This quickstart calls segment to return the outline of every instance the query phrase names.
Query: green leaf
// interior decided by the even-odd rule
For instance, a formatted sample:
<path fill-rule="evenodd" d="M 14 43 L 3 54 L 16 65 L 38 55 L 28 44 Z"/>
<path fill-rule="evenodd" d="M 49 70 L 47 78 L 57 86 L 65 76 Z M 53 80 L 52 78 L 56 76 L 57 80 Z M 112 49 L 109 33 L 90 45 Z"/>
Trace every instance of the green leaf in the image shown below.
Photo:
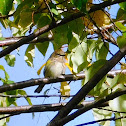
<path fill-rule="evenodd" d="M 102 59 L 100 60 L 99 60 L 95 62 L 90 66 L 89 66 L 85 72 L 85 83 L 87 83 L 97 72 L 106 62 L 107 61 Z"/>
<path fill-rule="evenodd" d="M 15 55 L 11 55 L 9 54 L 5 56 L 5 59 L 8 65 L 12 67 L 15 65 Z"/>
<path fill-rule="evenodd" d="M 124 73 L 125 74 L 121 73 L 120 72 L 118 79 L 117 84 L 126 84 L 126 74 Z"/>
<path fill-rule="evenodd" d="M 5 79 L 0 78 L 3 83 L 7 83 L 9 78 L 9 77 L 8 73 L 7 73 L 2 65 L 0 65 L 0 70 L 2 70 L 3 71 L 5 75 Z"/>
<path fill-rule="evenodd" d="M 73 36 L 72 31 L 70 29 L 67 34 L 68 42 L 68 43 L 72 40 Z"/>
<path fill-rule="evenodd" d="M 0 41 L 6 40 L 4 39 L 6 38 L 2 37 L 2 33 L 0 33 Z"/>
<path fill-rule="evenodd" d="M 54 29 L 53 28 L 53 32 L 54 42 L 53 40 L 54 49 L 60 49 L 58 48 L 62 47 L 63 44 L 67 44 L 68 42 L 68 37 L 67 39 L 68 31 L 69 29 L 67 24 L 60 26 Z"/>
<path fill-rule="evenodd" d="M 7 126 L 7 118 L 3 118 L 5 119 L 0 120 L 0 126 Z M 0 118 L 5 117 L 5 115 L 0 115 Z"/>
<path fill-rule="evenodd" d="M 87 40 L 86 44 L 87 42 L 87 47 L 88 57 L 91 61 L 92 60 L 94 52 L 95 52 L 97 45 L 98 45 L 96 40 Z"/>
<path fill-rule="evenodd" d="M 51 11 L 53 13 L 56 15 L 58 15 L 59 14 L 57 10 L 58 9 L 52 8 Z"/>
<path fill-rule="evenodd" d="M 18 5 L 23 1 L 21 0 L 16 0 Z"/>
<path fill-rule="evenodd" d="M 114 79 L 109 80 L 109 84 L 111 89 L 113 89 L 117 84 L 119 77 L 119 75 L 118 75 L 113 78 Z"/>
<path fill-rule="evenodd" d="M 13 103 L 14 106 L 18 106 L 15 100 Z"/>
<path fill-rule="evenodd" d="M 24 58 L 28 66 L 33 67 L 33 59 L 35 56 L 35 45 L 33 44 L 29 44 L 29 45 L 26 50 Z"/>
<path fill-rule="evenodd" d="M 84 12 L 86 12 L 86 4 L 88 0 L 71 0 L 72 3 L 80 10 Z"/>
<path fill-rule="evenodd" d="M 26 28 L 28 26 L 29 27 L 32 23 L 32 12 L 28 12 L 28 10 L 23 10 L 25 11 L 21 11 L 20 16 L 20 18 L 18 24 L 19 27 Z"/>
<path fill-rule="evenodd" d="M 125 109 L 126 101 L 126 95 L 125 95 L 118 97 L 113 100 L 109 101 L 109 105 L 112 109 L 114 111 L 126 112 L 126 107 Z"/>
<path fill-rule="evenodd" d="M 126 20 L 126 14 L 124 10 L 120 8 L 118 11 L 116 18 L 116 21 L 125 20 Z"/>
<path fill-rule="evenodd" d="M 8 80 L 7 79 L 6 84 L 11 84 L 15 82 L 11 80 L 10 80 Z"/>
<path fill-rule="evenodd" d="M 51 12 L 55 14 L 55 15 L 59 15 L 59 13 L 57 9 L 55 4 L 51 2 L 50 1 L 49 5 L 51 9 Z"/>
<path fill-rule="evenodd" d="M 89 64 L 87 54 L 87 45 L 86 40 L 88 39 L 84 38 L 83 40 L 80 40 L 78 35 L 76 34 L 75 33 L 70 43 L 69 42 L 68 50 L 72 53 L 68 54 L 68 56 L 69 62 L 72 67 L 73 67 L 73 71 L 76 73 L 80 72 L 81 71 Z"/>
<path fill-rule="evenodd" d="M 36 14 L 34 17 L 34 21 L 36 25 L 37 23 L 37 27 L 40 28 L 46 25 L 51 23 L 51 19 L 50 19 L 49 15 L 45 14 Z"/>
<path fill-rule="evenodd" d="M 120 96 L 114 99 L 109 101 L 109 105 L 113 111 L 115 111 L 126 112 L 126 106 L 125 108 L 126 102 L 126 95 L 121 95 L 123 96 Z M 119 90 L 123 90 L 126 89 L 126 86 L 125 88 L 123 84 L 119 84 L 117 85 L 113 88 L 113 92 L 115 92 Z"/>
<path fill-rule="evenodd" d="M 78 19 L 76 19 L 68 23 L 68 32 L 70 32 L 70 31 L 75 33 L 79 35 L 80 36 L 86 37 L 85 36 L 88 34 L 82 30 L 86 28 L 85 27 L 82 19 L 80 18 Z M 67 29 L 66 30 L 67 32 Z"/>
<path fill-rule="evenodd" d="M 18 90 L 18 94 L 23 95 L 27 95 L 26 91 L 22 90 Z M 31 99 L 28 97 L 24 99 L 28 100 L 27 101 L 29 105 L 32 105 Z"/>
<path fill-rule="evenodd" d="M 126 122 L 126 118 L 124 118 L 123 117 L 125 117 L 126 114 L 124 113 L 117 113 L 119 112 L 115 113 L 115 118 L 120 118 L 116 120 L 115 121 L 115 126 L 125 126 Z M 122 117 L 123 118 L 121 118 L 120 117 Z"/>
<path fill-rule="evenodd" d="M 102 59 L 106 59 L 108 52 L 109 48 L 109 44 L 108 43 L 104 43 L 102 42 L 98 44 L 96 48 L 96 52 L 95 55 L 96 53 L 96 58 L 97 60 Z"/>
<path fill-rule="evenodd" d="M 123 3 L 119 3 L 121 9 L 125 10 L 126 12 L 126 2 L 121 2 Z"/>
<path fill-rule="evenodd" d="M 4 66 L 0 65 L 0 70 L 4 70 L 3 71 L 5 70 L 4 67 Z"/>
<path fill-rule="evenodd" d="M 112 79 L 111 80 L 109 83 L 111 89 L 112 89 L 118 85 L 119 84 L 125 84 L 126 82 L 126 74 L 120 73 L 117 75 Z"/>
<path fill-rule="evenodd" d="M 97 72 L 106 62 L 107 61 L 102 59 L 100 60 L 99 60 L 95 62 L 85 70 L 85 81 L 82 82 L 82 85 L 86 84 Z M 89 94 L 89 95 L 96 96 L 100 96 L 101 97 L 107 94 L 108 90 L 107 91 L 108 87 L 105 83 L 104 83 L 106 79 L 106 75 L 104 78 L 100 80 L 98 84 L 93 88 Z"/>
<path fill-rule="evenodd" d="M 38 43 L 37 42 L 36 47 L 43 55 L 44 57 L 45 55 L 49 45 L 49 42 L 45 42 L 43 43 Z"/>
<path fill-rule="evenodd" d="M 3 15 L 8 15 L 8 14 L 12 8 L 13 2 L 13 0 L 0 0 L 0 13 Z"/>
<path fill-rule="evenodd" d="M 126 32 L 126 26 L 125 26 L 120 22 L 115 22 L 116 26 L 123 32 Z"/>
<path fill-rule="evenodd" d="M 111 118 L 112 114 L 112 112 L 110 111 L 100 109 L 94 108 L 93 110 L 93 114 L 96 121 L 99 120 L 110 118 Z M 99 122 L 100 125 L 105 126 L 110 126 L 110 121 L 103 121 Z M 102 109 L 106 109 L 110 110 L 110 107 L 105 107 Z"/>
<path fill-rule="evenodd" d="M 7 97 L 6 99 L 6 103 L 8 107 L 9 106 L 15 102 L 16 100 L 16 98 L 11 98 Z M 12 90 L 14 91 L 8 91 L 4 94 L 9 95 L 17 95 L 17 90 Z"/>
<path fill-rule="evenodd" d="M 75 35 L 73 35 L 73 37 L 71 41 L 68 46 L 68 49 L 70 52 L 76 48 L 79 44 L 79 35 L 78 37 L 75 33 Z"/>
<path fill-rule="evenodd" d="M 125 36 L 119 36 L 117 39 L 117 43 L 120 49 L 126 46 L 126 40 Z"/>
<path fill-rule="evenodd" d="M 7 72 L 5 71 L 4 70 L 5 74 L 5 82 L 3 82 L 7 84 L 8 82 L 9 76 Z"/>

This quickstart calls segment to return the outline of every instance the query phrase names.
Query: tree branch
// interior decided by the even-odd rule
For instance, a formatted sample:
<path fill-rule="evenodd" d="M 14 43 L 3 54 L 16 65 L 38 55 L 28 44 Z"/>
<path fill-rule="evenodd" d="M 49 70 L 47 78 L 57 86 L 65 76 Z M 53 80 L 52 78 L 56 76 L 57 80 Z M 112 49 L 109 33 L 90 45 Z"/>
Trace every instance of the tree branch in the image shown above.
<path fill-rule="evenodd" d="M 68 103 L 65 107 L 62 108 L 54 118 L 49 124 L 51 126 L 57 126 L 62 123 L 58 123 L 59 120 L 67 116 L 76 105 L 84 98 L 85 98 L 85 97 L 97 84 L 113 67 L 126 55 L 126 46 L 123 48 L 114 55 L 110 60 L 105 63 L 105 66 L 104 64 L 102 68 L 101 66 L 101 70 L 100 68 L 97 73 L 83 86 L 77 93 Z"/>
<path fill-rule="evenodd" d="M 47 84 L 60 82 L 67 81 L 72 81 L 79 80 L 83 79 L 85 75 L 80 73 L 80 74 L 73 75 L 71 74 L 62 76 L 64 75 L 62 75 L 55 79 L 51 78 L 41 78 L 33 79 L 25 81 L 23 81 L 11 84 L 8 85 L 8 84 L 1 86 L 0 87 L 0 93 L 7 91 L 18 89 L 26 88 L 26 87 L 38 85 L 43 85 Z"/>
<path fill-rule="evenodd" d="M 24 38 L 26 36 L 21 36 L 23 37 L 9 37 L 4 39 L 6 40 L 0 40 L 0 47 L 7 46 L 9 46 L 18 42 L 19 40 Z M 48 41 L 54 40 L 52 36 L 51 37 L 47 36 L 44 37 L 41 36 L 37 37 L 31 41 L 24 44 L 37 43 L 42 43 Z M 104 29 L 111 30 L 113 30 L 114 24 L 115 23 L 111 23 L 111 24 L 104 26 Z M 95 28 L 93 28 L 93 31 L 98 34 L 99 34 L 98 30 L 95 26 Z M 119 20 L 121 21 L 117 21 L 123 24 L 125 24 L 126 22 L 126 20 Z M 107 40 L 108 42 L 113 44 L 116 45 L 113 41 Z M 87 39 L 93 39 L 95 38 L 91 36 Z M 88 30 L 86 31 L 90 33 L 90 30 Z M 95 36 L 96 38 L 99 36 Z M 100 30 L 102 30 L 101 27 Z"/>
<path fill-rule="evenodd" d="M 76 117 L 93 108 L 96 108 L 108 106 L 108 101 L 118 97 L 122 95 L 126 94 L 126 89 L 124 90 L 116 91 L 98 100 L 92 101 L 85 101 L 80 103 L 82 104 L 79 104 L 72 109 L 78 109 L 77 111 L 66 117 L 60 120 L 59 119 L 59 123 L 63 125 L 64 124 L 67 122 L 71 121 L 72 120 Z M 1 107 L 0 110 L 0 114 L 14 114 L 19 113 L 17 114 L 26 113 L 38 112 L 53 111 L 57 111 L 59 110 L 67 104 L 68 103 L 55 103 L 53 104 L 34 105 L 21 106 L 13 107 Z M 119 112 L 117 111 L 111 111 L 114 112 Z M 123 113 L 125 112 L 121 112 L 119 113 Z"/>
<path fill-rule="evenodd" d="M 118 118 L 113 117 L 99 120 L 89 122 L 77 125 L 75 126 L 81 126 L 93 124 L 100 122 L 107 121 L 114 121 L 120 119 L 126 118 L 126 116 L 122 116 L 120 117 L 116 117 Z"/>
<path fill-rule="evenodd" d="M 38 98 L 42 97 L 46 98 L 53 97 L 66 97 L 67 98 L 75 96 L 73 95 L 68 96 L 64 95 L 8 95 L 0 94 L 0 97 L 4 97 L 13 98 Z"/>
<path fill-rule="evenodd" d="M 95 101 L 90 104 L 79 109 L 75 112 L 70 115 L 67 116 L 62 119 L 57 121 L 59 125 L 60 124 L 62 125 L 65 124 L 70 121 L 77 117 L 78 116 L 79 116 L 89 110 L 93 108 L 98 108 L 99 106 L 100 105 L 105 103 L 109 101 L 109 100 L 113 100 L 113 99 L 125 94 L 126 94 L 126 89 L 124 90 L 116 91 L 112 93 L 111 94 L 104 97 L 100 99 Z"/>
<path fill-rule="evenodd" d="M 16 11 L 11 14 L 7 15 L 3 15 L 1 16 L 0 14 L 0 18 L 4 18 L 3 19 L 13 16 Z"/>
<path fill-rule="evenodd" d="M 16 106 L 6 107 L 0 107 L 0 114 L 7 114 L 22 113 L 27 113 L 38 112 L 53 111 L 57 111 L 62 108 L 62 107 L 66 105 L 66 103 L 53 103 L 55 104 L 50 104 L 36 105 L 19 106 L 15 107 Z M 91 104 L 93 101 L 85 101 L 75 107 L 74 109 L 78 109 L 83 107 L 83 106 Z M 102 104 L 101 107 L 104 106 L 108 105 L 108 103 L 104 103 L 106 104 Z"/>
<path fill-rule="evenodd" d="M 85 78 L 85 73 L 79 73 L 75 75 L 71 74 L 67 75 L 63 75 L 58 78 L 55 79 L 51 78 L 42 78 L 32 79 L 24 81 L 18 82 L 11 84 L 7 85 L 9 84 L 5 84 L 2 86 L 0 86 L 0 93 L 12 90 L 25 88 L 28 87 L 38 85 L 42 84 L 40 85 L 43 85 L 53 83 L 61 82 L 66 81 L 72 81 L 81 80 Z M 121 73 L 126 74 L 126 70 L 114 70 L 112 71 L 111 71 L 106 75 L 110 78 L 114 78 L 117 74 Z"/>
<path fill-rule="evenodd" d="M 0 52 L 0 58 L 1 58 L 6 55 L 13 51 L 14 50 L 30 41 L 31 41 L 40 35 L 45 33 L 48 32 L 48 31 L 53 29 L 57 27 L 67 23 L 71 21 L 81 17 L 86 15 L 83 13 L 78 12 L 78 13 L 73 14 L 67 18 L 65 18 L 61 21 L 56 22 L 55 26 L 53 22 L 49 25 L 47 25 L 41 28 L 37 31 L 36 32 L 29 35 L 24 38 L 23 38 L 16 43 L 12 45 L 11 45 L 5 49 Z M 111 5 L 118 3 L 125 2 L 125 0 L 116 0 L 112 1 L 106 1 L 97 5 L 91 7 L 91 10 L 90 8 L 89 13 L 99 10 L 102 8 L 104 8 Z"/>
<path fill-rule="evenodd" d="M 5 40 L 0 41 L 0 47 L 7 46 L 9 46 L 18 42 L 19 40 L 24 38 L 26 36 L 22 37 L 10 37 L 12 38 L 8 37 L 10 38 L 5 38 Z M 44 36 L 46 37 L 44 37 L 41 36 L 37 37 L 31 41 L 30 41 L 24 44 L 37 43 L 43 43 L 44 42 L 53 40 L 53 37 Z"/>

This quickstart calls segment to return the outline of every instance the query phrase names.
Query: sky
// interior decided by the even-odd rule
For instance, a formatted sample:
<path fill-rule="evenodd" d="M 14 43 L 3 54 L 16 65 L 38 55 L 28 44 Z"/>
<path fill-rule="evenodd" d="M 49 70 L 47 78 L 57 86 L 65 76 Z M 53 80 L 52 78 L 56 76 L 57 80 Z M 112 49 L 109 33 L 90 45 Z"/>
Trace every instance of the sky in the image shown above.
<path fill-rule="evenodd" d="M 11 53 L 16 55 L 16 59 L 15 66 L 13 67 L 8 66 L 4 58 L 0 59 L 0 65 L 4 65 L 5 69 L 8 73 L 10 76 L 10 80 L 17 82 L 25 80 L 28 80 L 32 78 L 36 78 L 43 77 L 43 73 L 42 71 L 40 76 L 37 75 L 37 71 L 40 67 L 41 65 L 45 63 L 48 58 L 53 51 L 53 48 L 51 42 L 50 44 L 45 57 L 43 57 L 37 49 L 35 50 L 34 67 L 35 68 L 28 67 L 24 60 L 24 56 L 27 45 L 23 45 L 19 50 L 18 54 L 16 50 Z M 29 126 L 27 125 L 34 126 L 44 126 L 53 118 L 56 113 L 52 112 L 44 112 L 42 113 L 35 113 L 35 117 L 33 118 L 31 113 L 29 114 L 24 114 L 18 115 L 11 117 L 10 121 L 8 124 L 8 126 Z M 64 126 L 71 126 L 92 121 L 94 120 L 93 115 L 91 111 L 88 111 L 74 120 Z M 53 98 L 45 98 L 47 99 L 41 98 L 31 98 L 33 105 L 39 104 L 54 103 L 60 102 L 59 101 L 59 99 Z M 72 90 L 71 95 L 75 94 L 81 87 L 81 85 L 80 81 L 75 81 L 77 82 L 72 82 L 70 85 Z M 51 87 L 49 94 L 57 94 L 57 90 L 56 90 L 53 88 L 54 86 L 59 89 L 60 85 L 59 83 L 53 86 L 47 85 L 49 86 L 45 86 L 43 90 L 40 94 L 44 94 L 42 93 L 47 89 Z M 24 90 L 26 91 L 28 95 L 36 95 L 34 92 L 37 86 L 32 87 L 26 88 Z M 2 32 L 4 37 L 11 37 L 11 31 L 8 29 L 5 30 L 0 23 L 0 27 L 2 27 Z M 21 98 L 17 100 L 17 103 L 19 106 L 24 105 L 28 105 L 27 101 L 23 98 Z M 118 9 L 118 7 L 117 5 L 110 10 L 114 10 L 114 11 L 109 12 L 113 15 L 116 15 L 116 11 Z M 111 47 L 113 53 L 117 51 L 115 48 Z M 98 126 L 98 124 L 94 124 L 90 126 Z M 3 76 L 3 73 L 0 73 L 0 76 Z M 66 73 L 70 73 L 68 69 Z M 115 124 L 113 123 L 111 123 L 111 126 Z M 89 98 L 86 100 L 90 100 Z M 76 89 L 75 87 L 76 85 Z M 66 101 L 68 101 L 67 99 Z M 109 59 L 109 56 L 108 57 Z"/>

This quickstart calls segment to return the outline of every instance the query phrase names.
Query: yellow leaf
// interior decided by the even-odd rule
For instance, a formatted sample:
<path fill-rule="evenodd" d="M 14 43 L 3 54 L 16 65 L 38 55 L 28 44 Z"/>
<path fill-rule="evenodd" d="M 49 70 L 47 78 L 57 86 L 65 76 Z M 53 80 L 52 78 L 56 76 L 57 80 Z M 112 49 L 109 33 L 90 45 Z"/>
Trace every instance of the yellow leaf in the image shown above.
<path fill-rule="evenodd" d="M 46 10 L 47 6 L 44 0 L 39 0 L 38 3 L 40 6 L 39 10 L 40 9 L 41 11 L 42 9 L 45 14 L 46 12 L 47 14 L 48 10 L 47 8 Z M 49 4 L 50 0 L 46 0 L 47 4 Z M 44 9 L 45 10 L 43 10 L 43 9 Z"/>
<path fill-rule="evenodd" d="M 121 61 L 121 68 L 122 70 L 126 69 L 126 63 L 122 63 Z"/>
<path fill-rule="evenodd" d="M 61 86 L 60 89 L 61 95 L 70 96 L 70 87 L 68 83 L 66 82 L 61 82 Z M 67 99 L 65 98 L 67 97 L 62 97 L 63 100 Z"/>
<path fill-rule="evenodd" d="M 99 27 L 107 25 L 109 25 L 110 21 L 109 17 L 105 14 L 106 13 L 101 10 L 97 10 L 99 11 L 92 12 L 90 15 L 91 17 L 96 23 Z"/>
<path fill-rule="evenodd" d="M 42 69 L 45 65 L 44 63 L 39 69 L 37 72 L 38 75 L 40 75 Z"/>
<path fill-rule="evenodd" d="M 111 24 L 110 23 L 110 20 L 108 16 L 101 10 L 99 10 L 94 12 L 93 12 L 89 14 L 93 21 L 95 21 L 98 26 L 101 27 L 107 25 Z M 91 21 L 88 16 L 84 16 L 86 17 L 82 17 L 83 22 L 85 26 L 89 29 L 93 29 L 94 27 L 93 23 Z"/>
<path fill-rule="evenodd" d="M 92 0 L 88 0 L 86 7 L 86 10 L 89 11 L 92 5 Z"/>

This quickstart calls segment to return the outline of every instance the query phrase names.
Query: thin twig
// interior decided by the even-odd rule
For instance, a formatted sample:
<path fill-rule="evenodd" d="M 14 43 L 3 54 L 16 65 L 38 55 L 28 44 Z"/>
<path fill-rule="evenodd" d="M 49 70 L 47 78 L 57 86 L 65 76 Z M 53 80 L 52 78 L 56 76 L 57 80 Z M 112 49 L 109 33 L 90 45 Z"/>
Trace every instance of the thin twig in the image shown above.
<path fill-rule="evenodd" d="M 0 118 L 0 120 L 13 116 L 21 114 L 22 113 L 17 112 L 16 113 L 7 115 Z"/>
<path fill-rule="evenodd" d="M 37 31 L 36 32 L 31 34 L 24 38 L 20 40 L 16 43 L 12 45 L 9 47 L 8 47 L 0 52 L 0 58 L 2 58 L 4 56 L 8 54 L 14 50 L 28 42 L 41 35 L 42 34 L 46 33 L 51 30 L 59 26 L 63 25 L 67 23 L 83 16 L 85 16 L 85 13 L 77 12 L 79 13 L 75 13 L 70 16 L 66 18 L 65 18 L 61 21 L 56 22 L 56 26 L 55 24 L 54 26 L 52 22 L 50 25 L 47 25 L 41 28 Z M 112 1 L 106 1 L 97 5 L 91 7 L 91 10 L 90 8 L 89 13 L 99 10 L 102 8 L 104 8 L 111 5 L 118 3 L 125 2 L 125 0 L 116 0 Z"/>
<path fill-rule="evenodd" d="M 123 119 L 126 118 L 126 116 L 122 116 L 120 117 L 116 117 L 118 118 L 113 117 L 99 120 L 89 122 L 77 125 L 75 126 L 81 126 L 93 124 L 100 122 L 107 121 L 114 121 L 119 119 Z"/>
<path fill-rule="evenodd" d="M 3 19 L 10 17 L 14 15 L 16 11 L 12 13 L 13 14 L 5 15 L 1 16 L 0 14 L 0 18 L 4 18 Z"/>
<path fill-rule="evenodd" d="M 74 95 L 67 96 L 65 95 L 8 95 L 0 94 L 0 97 L 4 97 L 15 98 L 29 98 L 27 97 L 31 98 L 35 98 L 46 97 L 73 97 Z"/>
<path fill-rule="evenodd" d="M 98 109 L 109 111 L 115 113 L 126 113 L 126 112 L 117 111 L 108 109 L 98 107 Z"/>
<path fill-rule="evenodd" d="M 5 38 L 5 40 L 1 40 L 0 43 L 0 47 L 7 46 L 9 46 L 18 42 L 19 40 L 24 38 L 26 36 L 21 36 L 23 37 L 13 37 Z M 51 37 L 46 36 L 44 37 L 40 36 L 38 37 L 37 37 L 31 41 L 24 44 L 37 43 L 42 43 L 48 41 L 46 42 L 51 41 L 53 40 L 53 39 L 52 35 Z"/>
<path fill-rule="evenodd" d="M 7 91 L 18 89 L 20 89 L 32 86 L 39 85 L 41 84 L 42 85 L 53 83 L 61 82 L 66 81 L 74 81 L 81 80 L 85 78 L 85 73 L 79 73 L 75 75 L 71 74 L 65 75 L 63 75 L 55 79 L 53 78 L 42 78 L 32 79 L 24 81 L 22 81 L 11 84 L 7 85 L 9 84 L 5 84 L 2 86 L 0 86 L 0 93 Z M 112 78 L 114 78 L 117 74 L 121 73 L 126 74 L 126 70 L 114 70 L 110 71 L 107 75 L 107 77 Z"/>
<path fill-rule="evenodd" d="M 121 51 L 119 51 L 109 60 L 96 72 L 98 73 L 94 73 L 96 74 L 83 86 L 76 94 L 67 104 L 64 108 L 62 108 L 49 124 L 51 126 L 58 126 L 58 125 L 63 123 L 64 124 L 66 124 L 68 121 L 69 120 L 65 121 L 62 119 L 64 118 L 71 112 L 74 107 L 75 106 L 84 98 L 85 98 L 86 95 L 93 89 L 104 76 L 107 75 L 108 72 L 123 58 L 126 54 L 126 46 L 122 48 Z M 60 121 L 58 120 L 62 120 L 62 123 Z"/>
<path fill-rule="evenodd" d="M 44 0 L 45 3 L 49 11 L 52 21 L 52 23 L 56 24 L 56 22 L 54 18 L 54 16 L 49 5 L 46 0 Z"/>

